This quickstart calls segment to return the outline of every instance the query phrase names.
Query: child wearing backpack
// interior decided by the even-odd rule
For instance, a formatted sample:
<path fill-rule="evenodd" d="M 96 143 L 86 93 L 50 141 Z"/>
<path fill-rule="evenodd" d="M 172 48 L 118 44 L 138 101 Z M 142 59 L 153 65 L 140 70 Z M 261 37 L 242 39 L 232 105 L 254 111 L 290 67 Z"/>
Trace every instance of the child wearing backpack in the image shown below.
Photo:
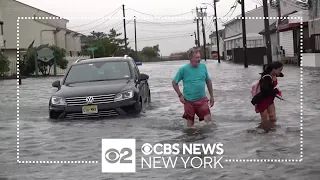
<path fill-rule="evenodd" d="M 281 72 L 283 68 L 283 64 L 279 61 L 275 61 L 270 64 L 267 65 L 263 73 L 261 73 L 261 79 L 253 84 L 251 92 L 253 97 L 251 102 L 255 107 L 255 109 L 256 113 L 260 113 L 261 119 L 261 128 L 262 128 L 267 132 L 272 128 L 274 127 L 276 120 L 276 115 L 274 102 L 274 98 L 277 96 L 282 96 L 281 91 L 277 88 L 276 87 L 278 83 L 277 81 L 277 77 L 283 77 L 283 74 Z"/>

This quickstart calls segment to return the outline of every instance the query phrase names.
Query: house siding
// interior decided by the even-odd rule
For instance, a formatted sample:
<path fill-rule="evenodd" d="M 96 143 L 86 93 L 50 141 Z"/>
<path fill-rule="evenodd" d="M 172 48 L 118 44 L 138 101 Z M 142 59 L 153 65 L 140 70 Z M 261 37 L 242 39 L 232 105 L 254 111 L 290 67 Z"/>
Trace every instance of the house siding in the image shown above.
<path fill-rule="evenodd" d="M 81 43 L 80 36 L 76 36 L 74 37 L 75 41 L 75 50 L 76 52 L 80 52 L 81 50 Z"/>
<path fill-rule="evenodd" d="M 66 30 L 62 30 L 58 32 L 57 31 L 56 36 L 57 42 L 56 42 L 57 44 L 56 45 L 61 48 L 66 49 L 66 40 L 65 36 Z"/>
<path fill-rule="evenodd" d="M 65 33 L 66 24 L 69 20 L 61 19 L 51 19 L 25 19 L 19 21 L 19 47 L 22 49 L 26 49 L 30 44 L 35 39 L 34 46 L 38 46 L 44 44 L 56 45 L 61 48 L 72 51 L 72 56 L 76 55 L 76 51 L 82 51 L 77 47 L 80 42 L 80 38 L 71 36 L 71 38 L 66 38 Z M 17 43 L 17 17 L 51 17 L 55 16 L 40 10 L 18 2 L 14 0 L 0 0 L 0 10 L 2 14 L 4 34 L 3 36 L 6 41 L 5 48 L 4 46 L 5 51 L 16 51 Z M 12 52 L 6 52 L 11 55 L 7 58 L 9 58 L 11 62 L 16 60 L 16 55 L 13 55 Z M 53 30 L 57 28 L 65 28 L 54 34 Z"/>
<path fill-rule="evenodd" d="M 312 7 L 309 11 L 309 15 L 310 19 L 309 24 L 309 34 L 310 36 L 314 34 L 320 34 L 320 2 L 317 0 L 313 0 L 312 3 Z"/>
<path fill-rule="evenodd" d="M 211 36 L 210 41 L 211 41 L 210 50 L 211 51 L 217 51 L 217 41 L 215 36 Z M 219 41 L 219 50 L 220 52 L 219 51 L 220 56 L 223 56 L 224 46 L 223 40 L 220 36 Z"/>
<path fill-rule="evenodd" d="M 225 36 L 226 50 L 230 50 L 237 47 L 243 47 L 242 38 L 242 21 L 241 19 L 237 19 L 227 24 L 225 24 Z M 259 43 L 262 41 L 264 41 L 264 37 L 262 35 L 258 34 L 260 31 L 264 29 L 264 20 L 262 19 L 248 19 L 244 22 L 246 22 L 247 44 L 249 44 L 251 39 L 251 41 L 256 41 L 256 43 L 260 44 L 262 44 L 255 47 L 259 47 L 264 46 L 265 42 Z M 282 14 L 286 14 L 291 12 L 295 10 L 300 10 L 298 7 L 282 1 L 280 1 L 281 3 L 281 12 Z M 257 8 L 250 11 L 245 14 L 246 17 L 263 17 L 263 10 L 262 6 Z M 269 17 L 276 17 L 278 16 L 277 11 L 276 9 L 272 9 L 269 5 L 268 11 Z M 277 37 L 273 37 L 271 41 L 272 45 L 277 43 Z M 269 23 L 270 25 L 277 20 L 275 19 L 269 19 Z M 236 38 L 231 40 L 228 40 L 228 38 L 238 35 L 240 36 Z"/>
<path fill-rule="evenodd" d="M 71 32 L 70 34 L 66 34 L 66 50 L 69 55 L 71 51 L 72 54 L 74 50 L 75 52 L 74 43 L 73 35 Z"/>
<path fill-rule="evenodd" d="M 294 46 L 293 39 L 294 39 L 293 35 L 293 31 L 291 30 L 288 31 L 280 32 L 280 46 L 282 46 L 285 51 L 285 56 L 288 57 L 294 57 L 295 53 L 294 55 Z"/>

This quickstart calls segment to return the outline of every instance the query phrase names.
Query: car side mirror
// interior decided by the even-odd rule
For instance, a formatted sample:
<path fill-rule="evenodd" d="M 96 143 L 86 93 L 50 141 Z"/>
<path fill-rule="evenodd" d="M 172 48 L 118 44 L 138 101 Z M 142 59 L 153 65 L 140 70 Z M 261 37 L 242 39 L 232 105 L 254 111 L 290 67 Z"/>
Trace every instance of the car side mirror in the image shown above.
<path fill-rule="evenodd" d="M 136 62 L 137 67 L 138 66 L 141 66 L 142 64 L 142 62 Z"/>
<path fill-rule="evenodd" d="M 145 74 L 141 73 L 139 77 L 139 81 L 142 81 L 150 79 L 149 78 L 149 76 Z"/>
<path fill-rule="evenodd" d="M 60 80 L 57 80 L 53 82 L 52 85 L 53 87 L 60 88 Z"/>

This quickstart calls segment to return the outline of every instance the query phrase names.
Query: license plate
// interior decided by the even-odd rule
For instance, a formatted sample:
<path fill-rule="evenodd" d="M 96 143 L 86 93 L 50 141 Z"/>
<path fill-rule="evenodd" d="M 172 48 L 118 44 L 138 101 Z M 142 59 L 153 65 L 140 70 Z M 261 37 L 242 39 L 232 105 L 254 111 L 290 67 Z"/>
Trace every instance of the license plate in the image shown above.
<path fill-rule="evenodd" d="M 94 114 L 98 113 L 98 109 L 97 105 L 91 105 L 87 106 L 83 106 L 82 109 L 83 114 Z"/>

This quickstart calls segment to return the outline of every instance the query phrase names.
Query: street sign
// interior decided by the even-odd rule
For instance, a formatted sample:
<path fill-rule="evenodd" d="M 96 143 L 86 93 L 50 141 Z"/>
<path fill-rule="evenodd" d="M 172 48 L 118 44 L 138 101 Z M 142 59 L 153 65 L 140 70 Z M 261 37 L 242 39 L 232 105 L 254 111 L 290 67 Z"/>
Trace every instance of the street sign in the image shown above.
<path fill-rule="evenodd" d="M 98 47 L 88 47 L 87 50 L 90 51 L 94 51 L 98 49 Z"/>
<path fill-rule="evenodd" d="M 54 51 L 49 48 L 42 48 L 41 50 L 37 51 L 38 57 L 37 55 L 37 59 L 38 59 L 44 62 L 47 62 L 53 59 L 54 59 Z"/>

